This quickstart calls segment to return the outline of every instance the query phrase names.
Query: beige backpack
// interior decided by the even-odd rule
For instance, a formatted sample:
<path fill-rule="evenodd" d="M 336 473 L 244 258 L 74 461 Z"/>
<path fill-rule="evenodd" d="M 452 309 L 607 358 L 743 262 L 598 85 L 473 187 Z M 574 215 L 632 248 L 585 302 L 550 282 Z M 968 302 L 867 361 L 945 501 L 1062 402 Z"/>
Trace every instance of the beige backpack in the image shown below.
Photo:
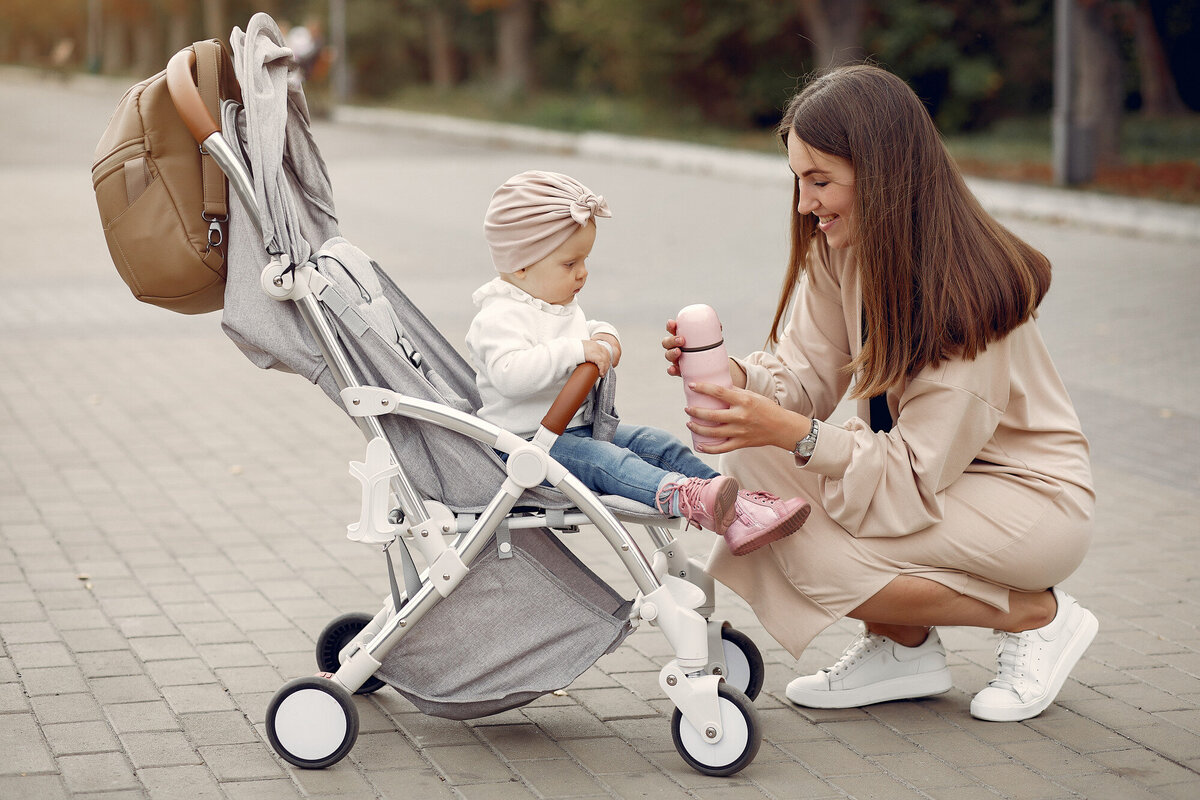
<path fill-rule="evenodd" d="M 120 275 L 137 299 L 181 313 L 196 314 L 220 309 L 223 305 L 225 274 L 225 241 L 228 217 L 227 180 L 213 159 L 204 153 L 178 114 L 169 92 L 164 71 L 131 87 L 121 100 L 97 146 L 91 178 L 110 255 Z M 229 55 L 219 40 L 214 39 L 190 45 L 195 54 L 194 76 L 200 95 L 214 120 L 220 120 L 219 104 L 222 98 L 241 99 Z"/>

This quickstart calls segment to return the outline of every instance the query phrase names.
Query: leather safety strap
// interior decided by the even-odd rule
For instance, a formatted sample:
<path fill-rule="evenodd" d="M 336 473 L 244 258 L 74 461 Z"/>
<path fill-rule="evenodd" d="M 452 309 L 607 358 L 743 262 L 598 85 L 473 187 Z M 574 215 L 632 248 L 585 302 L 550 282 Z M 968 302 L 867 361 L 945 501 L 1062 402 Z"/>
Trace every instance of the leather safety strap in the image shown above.
<path fill-rule="evenodd" d="M 215 121 L 221 119 L 220 110 L 220 73 L 223 51 L 218 39 L 195 42 L 197 87 L 201 98 Z M 201 148 L 201 157 L 204 219 L 210 221 L 227 219 L 228 210 L 226 178 L 214 159 Z"/>

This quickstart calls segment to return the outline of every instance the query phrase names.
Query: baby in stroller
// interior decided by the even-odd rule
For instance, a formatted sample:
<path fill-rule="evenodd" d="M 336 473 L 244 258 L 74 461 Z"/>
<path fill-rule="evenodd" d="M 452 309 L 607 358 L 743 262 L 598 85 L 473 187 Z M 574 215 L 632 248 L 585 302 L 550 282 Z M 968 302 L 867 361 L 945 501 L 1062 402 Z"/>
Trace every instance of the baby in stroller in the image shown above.
<path fill-rule="evenodd" d="M 479 309 L 465 338 L 482 402 L 478 416 L 527 438 L 537 431 L 542 414 L 579 363 L 594 362 L 602 375 L 620 362 L 622 349 L 616 329 L 608 323 L 587 319 L 576 299 L 588 279 L 587 261 L 597 236 L 596 218 L 612 216 L 604 199 L 570 176 L 555 172 L 527 171 L 512 177 L 495 191 L 485 217 L 484 232 L 498 276 L 476 290 L 471 299 Z M 810 505 L 800 497 L 785 500 L 765 492 L 742 490 L 734 478 L 715 472 L 676 437 L 655 427 L 622 424 L 606 425 L 585 407 L 578 412 L 550 450 L 550 455 L 594 491 L 628 498 L 723 536 L 733 555 L 748 553 L 796 531 L 806 521 Z"/>

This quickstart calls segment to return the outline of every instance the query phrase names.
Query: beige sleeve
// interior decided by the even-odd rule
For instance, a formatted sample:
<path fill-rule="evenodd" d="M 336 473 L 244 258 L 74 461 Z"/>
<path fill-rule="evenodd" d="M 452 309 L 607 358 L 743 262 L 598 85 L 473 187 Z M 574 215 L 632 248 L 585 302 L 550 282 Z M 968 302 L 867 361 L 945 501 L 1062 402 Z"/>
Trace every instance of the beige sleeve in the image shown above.
<path fill-rule="evenodd" d="M 956 360 L 922 372 L 908 384 L 900 398 L 896 422 L 891 432 L 873 432 L 863 420 L 854 417 L 842 427 L 823 425 L 820 430 L 817 446 L 805 469 L 822 474 L 820 502 L 837 522 L 856 537 L 895 537 L 917 532 L 942 519 L 944 490 L 960 477 L 995 434 L 1008 397 L 1007 346 L 997 342 L 972 362 Z"/>
<path fill-rule="evenodd" d="M 840 283 L 840 274 L 819 249 L 814 248 L 812 269 L 809 276 L 802 278 L 790 315 L 775 353 L 758 352 L 741 359 L 734 359 L 747 373 L 747 390 L 773 399 L 783 407 L 811 417 L 826 419 L 834 410 L 849 387 L 850 375 L 843 370 L 852 358 Z"/>

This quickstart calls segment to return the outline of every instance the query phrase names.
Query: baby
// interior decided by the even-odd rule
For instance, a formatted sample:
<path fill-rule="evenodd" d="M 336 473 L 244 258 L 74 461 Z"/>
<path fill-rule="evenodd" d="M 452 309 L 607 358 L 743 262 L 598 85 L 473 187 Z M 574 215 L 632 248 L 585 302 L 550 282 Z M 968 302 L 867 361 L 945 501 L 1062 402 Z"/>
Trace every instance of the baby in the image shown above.
<path fill-rule="evenodd" d="M 603 374 L 620 362 L 622 349 L 616 329 L 608 323 L 587 319 L 576 299 L 589 277 L 586 262 L 597 236 L 596 218 L 612 216 L 604 199 L 566 174 L 530 170 L 512 177 L 494 193 L 485 217 L 484 231 L 498 276 L 476 290 L 472 298 L 479 311 L 471 323 L 466 341 L 482 401 L 479 416 L 528 439 L 537 431 L 542 418 L 576 366 L 585 361 L 595 363 Z M 764 492 L 743 492 L 735 480 L 714 471 L 673 435 L 653 427 L 618 424 L 611 442 L 595 438 L 582 408 L 552 447 L 549 454 L 595 492 L 628 498 L 722 535 L 735 556 L 747 553 L 794 532 L 806 521 L 810 506 L 802 499 L 784 500 Z"/>

